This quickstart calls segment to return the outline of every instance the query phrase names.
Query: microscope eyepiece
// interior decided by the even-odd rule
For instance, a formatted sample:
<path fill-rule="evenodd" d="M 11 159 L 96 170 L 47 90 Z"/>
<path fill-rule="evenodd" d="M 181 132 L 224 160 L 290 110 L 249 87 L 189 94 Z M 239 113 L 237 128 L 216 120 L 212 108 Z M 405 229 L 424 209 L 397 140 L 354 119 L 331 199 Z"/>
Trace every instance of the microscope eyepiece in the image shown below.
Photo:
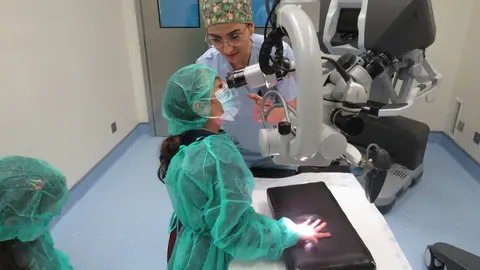
<path fill-rule="evenodd" d="M 238 88 L 247 85 L 246 77 L 245 73 L 245 69 L 241 69 L 239 70 L 235 70 L 227 74 L 227 84 L 229 88 L 233 89 L 234 88 Z"/>

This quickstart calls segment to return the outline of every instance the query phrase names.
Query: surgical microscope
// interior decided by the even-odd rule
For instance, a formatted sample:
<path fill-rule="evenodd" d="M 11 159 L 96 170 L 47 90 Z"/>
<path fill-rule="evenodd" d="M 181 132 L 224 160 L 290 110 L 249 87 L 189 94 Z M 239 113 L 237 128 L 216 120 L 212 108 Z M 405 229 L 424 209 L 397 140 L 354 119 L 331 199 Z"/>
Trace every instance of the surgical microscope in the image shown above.
<path fill-rule="evenodd" d="M 423 172 L 423 159 L 430 130 L 427 125 L 401 116 L 419 99 L 434 100 L 433 94 L 441 80 L 441 76 L 430 64 L 426 57 L 426 49 L 435 42 L 436 30 L 431 0 L 276 0 L 270 10 L 267 0 L 266 4 L 269 15 L 265 30 L 265 39 L 260 52 L 258 64 L 230 72 L 226 78 L 230 89 L 245 86 L 251 88 L 266 87 L 270 90 L 262 97 L 261 110 L 265 109 L 267 100 L 273 98 L 274 102 L 262 117 L 265 128 L 260 131 L 259 142 L 263 156 L 271 156 L 276 164 L 296 165 L 305 172 L 309 172 L 309 168 L 328 167 L 335 163 L 343 162 L 358 173 L 360 182 L 364 185 L 368 199 L 381 210 L 390 208 L 398 195 L 420 178 Z M 278 82 L 289 77 L 295 77 L 297 88 L 297 109 L 290 108 L 275 87 Z M 268 126 L 265 120 L 273 108 L 283 108 L 286 113 L 285 120 L 274 127 Z M 295 57 L 294 61 L 283 56 L 283 39 L 290 41 Z M 268 21 L 272 27 L 267 35 Z"/>

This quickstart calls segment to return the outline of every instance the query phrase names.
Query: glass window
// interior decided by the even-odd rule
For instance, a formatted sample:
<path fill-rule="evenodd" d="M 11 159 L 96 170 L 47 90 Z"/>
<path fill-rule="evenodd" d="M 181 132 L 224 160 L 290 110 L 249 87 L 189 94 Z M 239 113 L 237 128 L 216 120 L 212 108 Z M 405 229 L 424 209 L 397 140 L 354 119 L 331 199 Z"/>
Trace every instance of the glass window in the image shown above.
<path fill-rule="evenodd" d="M 158 0 L 159 15 L 160 21 L 160 27 L 165 28 L 200 28 L 200 18 L 198 0 Z"/>
<path fill-rule="evenodd" d="M 255 26 L 261 28 L 265 27 L 265 24 L 268 18 L 268 15 L 265 6 L 265 0 L 254 0 L 252 1 L 252 5 L 253 17 Z M 273 0 L 269 0 L 270 5 L 269 6 L 271 10 L 273 4 Z M 270 24 L 269 22 L 269 26 L 271 26 Z"/>

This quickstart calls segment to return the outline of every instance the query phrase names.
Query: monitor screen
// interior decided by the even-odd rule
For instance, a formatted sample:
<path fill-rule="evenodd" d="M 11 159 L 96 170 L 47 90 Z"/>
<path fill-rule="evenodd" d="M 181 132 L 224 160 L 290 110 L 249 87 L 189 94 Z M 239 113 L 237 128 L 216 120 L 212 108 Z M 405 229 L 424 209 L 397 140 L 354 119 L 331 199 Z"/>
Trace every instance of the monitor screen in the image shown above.
<path fill-rule="evenodd" d="M 337 31 L 340 32 L 354 33 L 358 33 L 358 18 L 360 14 L 361 9 L 348 8 L 344 8 L 342 9 L 341 9 L 337 26 Z"/>

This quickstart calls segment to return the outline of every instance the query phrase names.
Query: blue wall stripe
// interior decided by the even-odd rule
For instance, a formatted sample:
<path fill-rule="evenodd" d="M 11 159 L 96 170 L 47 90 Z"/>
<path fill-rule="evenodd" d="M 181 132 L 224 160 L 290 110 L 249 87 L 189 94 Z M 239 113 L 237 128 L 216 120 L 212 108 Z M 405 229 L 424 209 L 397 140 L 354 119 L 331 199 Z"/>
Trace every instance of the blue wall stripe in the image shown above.
<path fill-rule="evenodd" d="M 61 216 L 62 216 L 72 209 L 78 201 L 80 201 L 83 197 L 96 183 L 107 170 L 124 154 L 141 135 L 149 135 L 149 123 L 140 123 L 121 141 L 94 167 L 72 188 L 70 189 L 68 201 L 62 209 L 61 215 L 52 221 L 51 226 L 52 228 L 57 223 Z"/>
<path fill-rule="evenodd" d="M 76 203 L 81 200 L 86 193 L 90 190 L 101 177 L 127 150 L 141 135 L 149 135 L 150 129 L 148 123 L 140 123 L 109 153 L 81 180 L 70 190 L 69 199 L 65 206 L 63 207 L 61 215 L 52 222 L 52 228 L 56 224 L 61 217 L 73 208 Z M 443 132 L 432 132 L 429 136 L 429 143 L 439 144 L 451 154 L 465 169 L 469 173 L 480 182 L 480 164 L 473 159 L 464 151 L 449 137 Z"/>
<path fill-rule="evenodd" d="M 435 143 L 440 144 L 440 141 L 441 143 L 443 137 L 448 136 L 445 133 L 441 132 L 431 132 L 429 136 L 428 142 L 431 143 Z"/>
<path fill-rule="evenodd" d="M 439 143 L 446 151 L 453 156 L 456 161 L 460 163 L 465 170 L 475 179 L 480 183 L 480 163 L 479 163 L 465 151 L 455 142 L 448 136 L 444 133 L 442 133 L 441 139 Z"/>

